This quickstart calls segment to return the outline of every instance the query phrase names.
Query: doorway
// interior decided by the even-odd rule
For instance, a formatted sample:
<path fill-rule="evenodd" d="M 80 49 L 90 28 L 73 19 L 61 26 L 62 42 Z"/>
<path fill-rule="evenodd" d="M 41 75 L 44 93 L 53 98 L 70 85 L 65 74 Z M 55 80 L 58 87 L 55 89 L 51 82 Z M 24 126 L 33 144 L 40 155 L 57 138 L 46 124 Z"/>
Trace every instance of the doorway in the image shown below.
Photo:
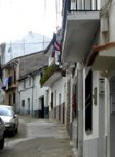
<path fill-rule="evenodd" d="M 30 98 L 28 98 L 28 113 L 30 116 Z"/>
<path fill-rule="evenodd" d="M 41 103 L 41 117 L 39 118 L 44 118 L 44 97 L 43 95 L 40 99 Z"/>
<path fill-rule="evenodd" d="M 110 157 L 114 157 L 115 155 L 115 77 L 112 77 L 110 83 Z"/>

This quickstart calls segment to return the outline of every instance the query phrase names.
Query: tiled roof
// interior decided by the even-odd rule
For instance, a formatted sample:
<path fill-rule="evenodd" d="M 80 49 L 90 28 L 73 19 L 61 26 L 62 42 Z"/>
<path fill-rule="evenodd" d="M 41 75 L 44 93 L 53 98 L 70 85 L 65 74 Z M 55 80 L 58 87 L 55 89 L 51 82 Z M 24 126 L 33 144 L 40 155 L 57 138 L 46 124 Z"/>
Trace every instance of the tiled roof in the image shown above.
<path fill-rule="evenodd" d="M 19 78 L 20 78 L 28 74 L 33 73 L 33 72 L 38 70 L 43 67 L 48 65 L 48 57 L 42 52 L 41 54 L 40 52 L 35 54 L 30 55 L 20 58 L 19 63 Z"/>

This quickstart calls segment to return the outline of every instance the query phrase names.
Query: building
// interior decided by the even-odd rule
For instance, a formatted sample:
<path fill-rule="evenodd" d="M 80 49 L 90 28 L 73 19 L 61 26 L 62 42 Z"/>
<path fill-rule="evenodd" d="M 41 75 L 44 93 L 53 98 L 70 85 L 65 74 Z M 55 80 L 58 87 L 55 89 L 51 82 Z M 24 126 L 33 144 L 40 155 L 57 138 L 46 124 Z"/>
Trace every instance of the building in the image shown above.
<path fill-rule="evenodd" d="M 47 102 L 47 92 L 48 88 L 46 87 L 41 87 L 40 82 L 41 74 L 43 70 L 47 67 L 48 63 L 48 58 L 43 52 L 39 53 L 41 52 L 37 53 L 36 53 L 22 57 L 21 58 L 19 62 L 19 70 L 18 89 L 18 104 L 19 104 L 18 108 L 18 112 L 21 114 L 25 114 L 32 115 L 39 118 L 48 118 L 49 114 L 49 108 Z"/>
<path fill-rule="evenodd" d="M 114 22 L 113 17 L 115 13 L 114 2 L 114 0 L 108 2 L 104 0 L 100 2 L 101 1 L 96 0 L 92 1 L 65 0 L 63 3 L 63 40 L 62 59 L 67 68 L 67 71 L 70 71 L 70 85 L 74 87 L 72 87 L 75 94 L 76 102 L 73 104 L 76 104 L 76 123 L 77 127 L 73 127 L 74 121 L 71 120 L 71 115 L 73 115 L 70 109 L 70 134 L 76 148 L 78 156 L 85 157 L 106 157 L 113 157 L 115 153 L 114 148 L 115 141 L 114 138 L 114 132 L 115 128 L 114 121 L 114 74 L 115 63 L 114 56 L 115 39 Z M 74 132 L 76 132 L 76 137 L 74 137 Z M 70 101 L 70 106 L 72 105 L 72 101 Z M 72 100 L 72 97 L 69 98 Z M 72 128 L 71 126 L 72 121 Z"/>
<path fill-rule="evenodd" d="M 3 104 L 14 106 L 15 109 L 18 113 L 23 114 L 27 114 L 38 117 L 39 118 L 48 118 L 49 114 L 49 108 L 47 102 L 48 97 L 47 96 L 47 92 L 48 88 L 42 87 L 44 88 L 41 87 L 40 82 L 41 74 L 43 70 L 47 67 L 48 63 L 48 58 L 42 51 L 40 52 L 31 54 L 24 56 L 18 57 L 14 59 L 13 59 L 3 66 L 2 67 L 2 72 L 3 74 L 2 79 L 2 83 L 1 87 L 3 92 L 4 90 L 4 97 Z"/>
<path fill-rule="evenodd" d="M 98 71 L 94 71 L 90 68 L 87 68 L 85 61 L 88 55 L 91 51 L 93 45 L 97 44 L 98 40 L 100 25 L 100 3 L 98 0 L 92 1 L 77 1 L 67 0 L 63 3 L 64 7 L 63 16 L 64 16 L 63 21 L 64 36 L 63 37 L 63 44 L 62 57 L 63 63 L 68 65 L 67 70 L 70 71 L 69 86 L 71 86 L 70 103 L 70 136 L 73 141 L 78 154 L 78 156 L 87 157 L 94 156 L 92 157 L 105 156 L 105 142 L 106 136 L 103 131 L 105 131 L 102 122 L 104 114 L 102 114 L 102 107 L 99 95 L 102 93 L 103 96 L 103 87 L 99 92 L 100 85 L 102 88 L 104 82 L 103 78 Z M 75 134 L 76 131 L 76 136 Z"/>
<path fill-rule="evenodd" d="M 3 104 L 8 105 L 14 106 L 14 107 L 16 111 L 17 105 L 17 93 L 18 81 L 17 83 L 18 75 L 18 60 L 14 59 L 12 60 L 6 64 L 7 65 L 2 66 L 2 77 L 1 88 L 2 90 L 0 91 L 4 91 L 3 100 Z"/>
<path fill-rule="evenodd" d="M 65 71 L 62 69 L 60 59 L 61 51 L 61 47 L 62 31 L 60 30 L 56 33 L 58 34 L 54 34 L 53 38 L 50 43 L 47 49 L 46 48 L 45 54 L 49 56 L 49 63 L 47 68 L 43 73 L 40 81 L 42 86 L 44 87 L 48 87 L 48 96 L 49 114 L 49 118 L 52 119 L 56 119 L 56 120 L 61 122 L 61 123 L 65 124 L 66 120 L 65 111 L 66 105 L 65 107 L 66 93 L 66 86 Z"/>

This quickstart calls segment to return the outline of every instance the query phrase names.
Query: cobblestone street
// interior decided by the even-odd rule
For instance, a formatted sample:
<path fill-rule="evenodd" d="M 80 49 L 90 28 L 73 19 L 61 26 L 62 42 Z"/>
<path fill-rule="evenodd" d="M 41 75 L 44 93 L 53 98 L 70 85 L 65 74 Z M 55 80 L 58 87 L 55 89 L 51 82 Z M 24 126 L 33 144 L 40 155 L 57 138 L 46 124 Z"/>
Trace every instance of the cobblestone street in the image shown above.
<path fill-rule="evenodd" d="M 65 129 L 63 125 L 57 122 L 53 121 L 45 120 L 41 120 L 25 117 L 20 117 L 20 123 L 19 130 L 18 134 L 14 137 L 9 137 L 5 139 L 5 145 L 4 150 L 0 151 L 0 157 L 59 157 L 57 156 L 64 157 L 73 157 L 72 145 L 71 147 L 70 145 L 70 141 Z"/>

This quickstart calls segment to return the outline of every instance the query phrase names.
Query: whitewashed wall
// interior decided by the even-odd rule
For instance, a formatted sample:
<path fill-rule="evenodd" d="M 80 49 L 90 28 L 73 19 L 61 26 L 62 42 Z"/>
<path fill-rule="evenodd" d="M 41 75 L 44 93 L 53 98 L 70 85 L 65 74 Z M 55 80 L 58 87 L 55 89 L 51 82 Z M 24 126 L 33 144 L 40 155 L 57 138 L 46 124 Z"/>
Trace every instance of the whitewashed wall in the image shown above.
<path fill-rule="evenodd" d="M 30 98 L 30 112 L 32 113 L 33 108 L 32 103 L 33 98 L 32 97 L 33 83 L 33 82 L 32 78 L 28 78 L 28 79 L 23 80 L 19 82 L 18 87 L 18 97 L 19 111 L 20 113 L 25 114 L 27 113 L 29 109 L 28 106 L 28 98 Z M 25 100 L 25 107 L 22 106 L 22 100 Z M 29 79 L 31 79 L 31 85 L 29 85 Z"/>
<path fill-rule="evenodd" d="M 38 75 L 34 76 L 36 77 L 26 79 L 25 82 L 25 89 L 24 86 L 24 80 L 20 81 L 18 85 L 18 98 L 19 110 L 23 112 L 21 113 L 27 113 L 28 109 L 28 98 L 30 98 L 30 113 L 31 113 L 35 110 L 36 110 L 40 109 L 39 98 L 42 96 L 44 96 L 44 106 L 48 106 L 48 104 L 46 102 L 47 97 L 46 96 L 46 92 L 48 88 L 46 87 L 41 88 L 43 87 L 41 87 L 39 82 L 40 78 L 40 76 Z M 22 100 L 25 100 L 25 107 L 22 106 Z M 29 83 L 29 79 L 31 79 L 31 86 Z"/>
<path fill-rule="evenodd" d="M 54 94 L 54 102 L 56 102 L 56 104 L 55 103 L 56 106 L 60 105 L 59 98 L 59 94 L 61 94 L 61 104 L 65 102 L 65 97 L 64 88 L 65 82 L 65 78 L 61 78 L 60 80 L 56 81 L 53 85 L 51 89 Z M 56 94 L 56 101 L 55 100 L 55 92 Z"/>
<path fill-rule="evenodd" d="M 115 28 L 114 30 L 115 22 L 115 17 L 114 19 L 115 13 L 115 0 L 112 0 L 111 9 L 110 7 L 109 16 L 109 25 L 110 37 L 110 41 L 115 41 Z"/>
<path fill-rule="evenodd" d="M 44 106 L 45 106 L 49 105 L 46 103 L 46 98 L 47 100 L 46 95 L 46 91 L 49 89 L 46 87 L 41 87 L 40 82 L 39 84 L 40 78 L 40 76 L 38 75 L 34 77 L 34 82 L 33 95 L 33 109 L 36 110 L 39 108 L 39 109 L 42 108 L 38 105 L 40 105 L 39 102 L 39 98 L 42 96 L 44 96 Z"/>
<path fill-rule="evenodd" d="M 83 122 L 84 120 L 83 126 L 84 130 L 83 128 L 84 132 L 84 140 L 88 140 L 98 138 L 99 136 L 99 72 L 95 71 L 94 73 L 93 71 L 93 93 L 94 95 L 94 90 L 96 86 L 97 88 L 97 105 L 94 104 L 94 98 L 93 101 L 93 110 L 92 117 L 93 115 L 92 119 L 92 123 L 93 125 L 91 134 L 87 135 L 85 131 L 85 92 L 83 92 L 84 99 L 82 100 L 84 100 L 83 109 L 84 110 L 83 115 L 83 120 L 84 118 Z M 84 69 L 83 73 L 84 77 L 83 81 L 84 80 L 83 84 L 84 88 L 83 86 L 83 91 L 85 91 L 85 81 L 86 73 L 86 69 Z"/>

